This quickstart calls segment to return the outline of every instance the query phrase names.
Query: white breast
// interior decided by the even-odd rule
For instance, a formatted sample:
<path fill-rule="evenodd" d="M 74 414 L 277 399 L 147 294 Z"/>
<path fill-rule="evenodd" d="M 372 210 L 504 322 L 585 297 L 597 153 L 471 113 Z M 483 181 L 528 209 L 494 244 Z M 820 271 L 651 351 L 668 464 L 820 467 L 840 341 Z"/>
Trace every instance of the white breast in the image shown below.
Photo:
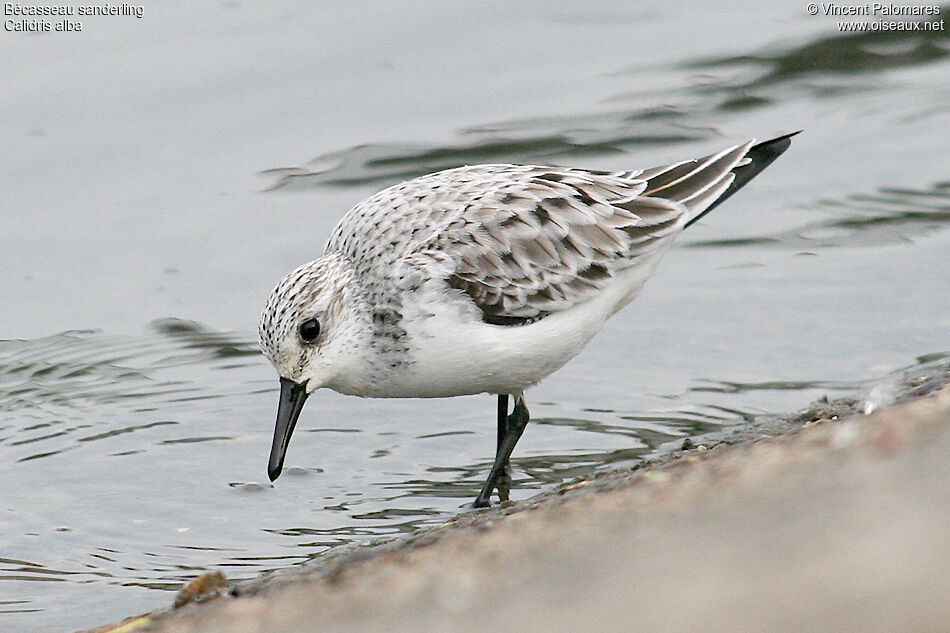
<path fill-rule="evenodd" d="M 550 315 L 534 323 L 518 326 L 500 326 L 487 324 L 466 311 L 459 298 L 453 298 L 452 305 L 447 304 L 444 296 L 437 302 L 425 301 L 405 315 L 404 325 L 411 342 L 411 361 L 372 384 L 362 381 L 358 391 L 348 391 L 344 385 L 342 391 L 369 397 L 447 397 L 480 393 L 517 394 L 538 382 L 573 358 L 615 312 L 635 298 L 665 251 L 665 247 L 656 250 L 650 257 L 623 271 L 597 296 L 570 309 Z"/>

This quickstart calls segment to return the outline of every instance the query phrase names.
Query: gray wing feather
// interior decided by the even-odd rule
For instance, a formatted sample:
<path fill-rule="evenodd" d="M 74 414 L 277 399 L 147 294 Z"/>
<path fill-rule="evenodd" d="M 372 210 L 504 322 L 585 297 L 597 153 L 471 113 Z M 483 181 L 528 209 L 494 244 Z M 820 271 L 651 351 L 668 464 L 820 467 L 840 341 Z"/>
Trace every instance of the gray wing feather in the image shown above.
<path fill-rule="evenodd" d="M 418 266 L 429 259 L 446 273 L 445 283 L 470 297 L 489 323 L 524 323 L 573 306 L 594 296 L 618 273 L 672 239 L 689 221 L 717 199 L 733 180 L 732 169 L 740 165 L 751 142 L 700 159 L 634 172 L 602 172 L 568 168 L 507 165 L 483 165 L 453 169 L 411 180 L 376 194 L 347 212 L 331 236 L 326 250 L 346 253 L 362 277 L 371 283 L 373 276 L 397 276 L 406 261 Z"/>

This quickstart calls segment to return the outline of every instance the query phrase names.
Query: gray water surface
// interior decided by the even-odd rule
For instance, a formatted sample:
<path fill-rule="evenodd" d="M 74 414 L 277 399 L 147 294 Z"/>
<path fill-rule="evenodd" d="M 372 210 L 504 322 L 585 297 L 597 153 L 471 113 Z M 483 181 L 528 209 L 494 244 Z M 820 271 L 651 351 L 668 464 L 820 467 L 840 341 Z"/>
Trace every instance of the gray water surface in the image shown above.
<path fill-rule="evenodd" d="M 802 407 L 822 395 L 864 395 L 903 368 L 946 360 L 950 344 L 950 38 L 945 31 L 841 34 L 833 17 L 809 15 L 799 3 L 687 3 L 661 9 L 639 9 L 618 1 L 581 9 L 574 3 L 227 3 L 213 6 L 171 1 L 145 7 L 144 16 L 87 18 L 81 33 L 0 33 L 3 50 L 0 151 L 3 270 L 0 287 L 0 630 L 72 630 L 167 605 L 181 583 L 212 567 L 238 579 L 320 557 L 331 547 L 398 534 L 456 514 L 474 497 L 490 466 L 494 443 L 494 398 L 486 395 L 444 400 L 363 400 L 320 391 L 307 404 L 276 487 L 267 483 L 266 464 L 277 398 L 277 376 L 256 349 L 255 323 L 269 290 L 286 272 L 318 255 L 331 228 L 348 207 L 388 184 L 438 169 L 477 162 L 557 163 L 604 169 L 638 168 L 701 155 L 745 139 L 805 129 L 786 154 L 742 192 L 681 237 L 639 299 L 613 319 L 580 356 L 526 395 L 534 418 L 515 453 L 515 499 L 597 469 L 631 465 L 665 442 Z"/>

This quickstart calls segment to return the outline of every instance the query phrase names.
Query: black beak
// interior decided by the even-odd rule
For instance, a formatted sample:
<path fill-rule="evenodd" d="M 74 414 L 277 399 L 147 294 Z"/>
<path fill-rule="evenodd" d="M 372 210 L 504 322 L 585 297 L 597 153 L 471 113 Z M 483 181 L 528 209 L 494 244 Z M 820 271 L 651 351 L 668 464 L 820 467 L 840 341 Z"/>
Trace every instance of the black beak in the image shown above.
<path fill-rule="evenodd" d="M 276 480 L 281 473 L 286 451 L 299 415 L 308 396 L 305 384 L 298 384 L 286 378 L 280 378 L 280 388 L 279 405 L 274 436 L 268 467 L 268 474 L 271 481 Z"/>

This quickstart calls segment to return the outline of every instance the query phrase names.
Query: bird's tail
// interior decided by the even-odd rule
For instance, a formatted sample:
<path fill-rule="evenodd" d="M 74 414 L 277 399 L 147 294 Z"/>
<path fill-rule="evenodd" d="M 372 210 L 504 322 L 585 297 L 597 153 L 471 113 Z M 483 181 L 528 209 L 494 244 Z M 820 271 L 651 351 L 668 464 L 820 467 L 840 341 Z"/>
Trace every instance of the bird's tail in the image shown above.
<path fill-rule="evenodd" d="M 745 185 L 788 149 L 792 137 L 799 134 L 801 130 L 794 132 L 759 143 L 751 147 L 746 155 L 746 161 L 730 171 L 735 177 L 723 193 L 697 215 L 688 221 L 687 227 L 703 217 Z"/>
<path fill-rule="evenodd" d="M 798 131 L 753 145 L 753 140 L 705 157 L 643 171 L 637 177 L 647 179 L 647 186 L 642 195 L 662 198 L 683 204 L 691 212 L 687 227 L 703 217 L 741 188 L 770 164 L 790 146 L 790 140 Z"/>

